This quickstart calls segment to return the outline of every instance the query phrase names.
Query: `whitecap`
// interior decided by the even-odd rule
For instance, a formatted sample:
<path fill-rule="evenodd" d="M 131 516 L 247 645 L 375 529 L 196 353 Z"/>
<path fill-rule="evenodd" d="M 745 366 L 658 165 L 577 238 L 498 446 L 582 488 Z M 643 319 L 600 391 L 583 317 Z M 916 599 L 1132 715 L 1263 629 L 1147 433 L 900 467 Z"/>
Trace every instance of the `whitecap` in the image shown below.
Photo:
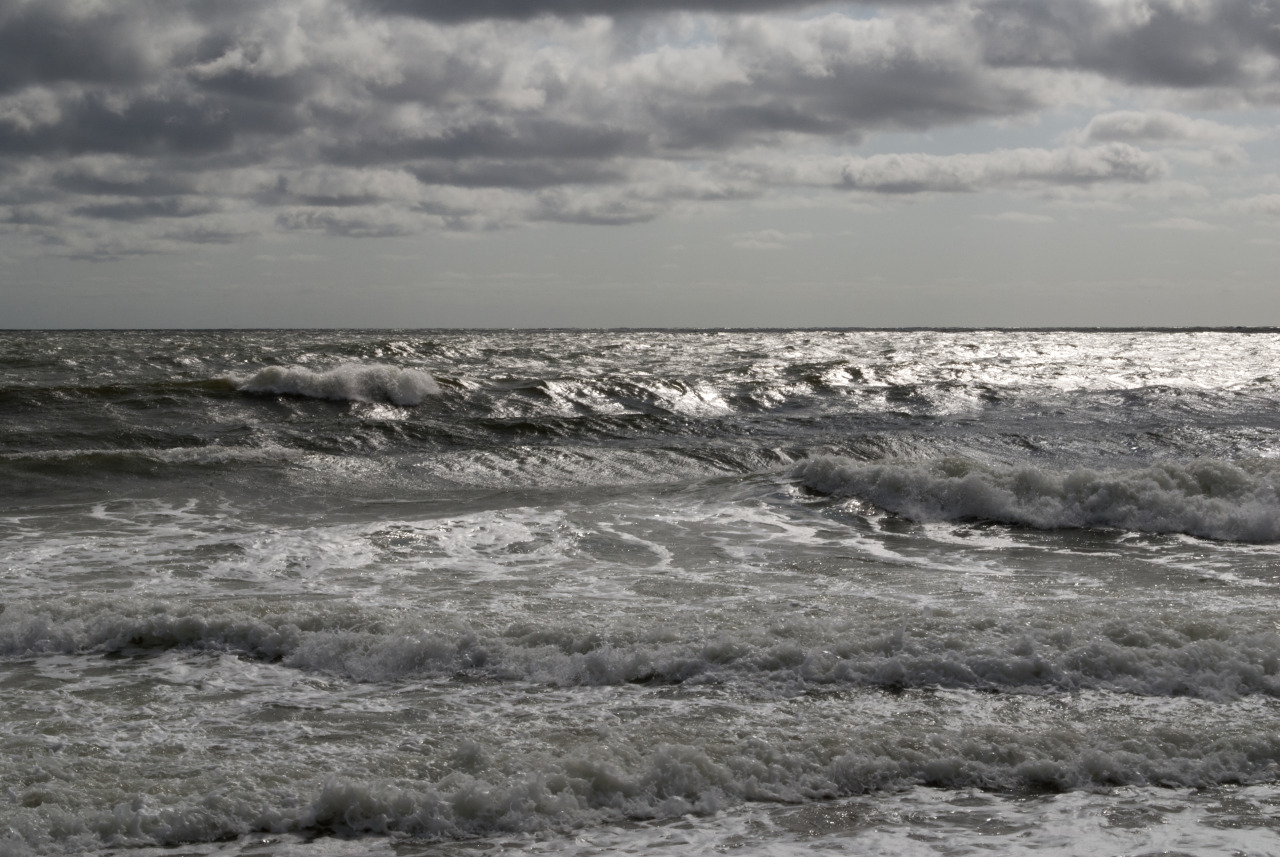
<path fill-rule="evenodd" d="M 380 364 L 360 364 L 348 363 L 320 372 L 297 366 L 264 368 L 236 386 L 242 392 L 290 395 L 343 401 L 384 402 L 402 406 L 418 405 L 429 396 L 439 395 L 440 389 L 434 378 L 423 370 Z"/>

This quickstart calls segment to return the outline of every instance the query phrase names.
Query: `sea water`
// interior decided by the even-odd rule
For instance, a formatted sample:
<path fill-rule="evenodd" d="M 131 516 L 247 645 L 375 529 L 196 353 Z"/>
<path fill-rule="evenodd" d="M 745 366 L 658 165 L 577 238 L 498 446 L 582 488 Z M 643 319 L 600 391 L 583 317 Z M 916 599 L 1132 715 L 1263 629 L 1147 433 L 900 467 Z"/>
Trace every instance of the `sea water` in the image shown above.
<path fill-rule="evenodd" d="M 366 855 L 613 854 L 1280 854 L 1280 332 L 1268 331 L 446 331 L 0 332 L 0 854 Z"/>

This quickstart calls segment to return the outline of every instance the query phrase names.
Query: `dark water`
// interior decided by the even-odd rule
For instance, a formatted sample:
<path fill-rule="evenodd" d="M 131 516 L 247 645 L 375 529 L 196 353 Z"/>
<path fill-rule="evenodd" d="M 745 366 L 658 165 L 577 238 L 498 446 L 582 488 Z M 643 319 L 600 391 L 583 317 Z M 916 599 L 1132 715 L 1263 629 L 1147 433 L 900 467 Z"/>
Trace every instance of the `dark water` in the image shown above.
<path fill-rule="evenodd" d="M 1280 644 L 1276 609 L 1280 575 L 1280 333 L 1263 331 L 607 331 L 3 332 L 0 357 L 0 854 L 109 852 L 266 854 L 705 851 L 960 854 L 992 848 L 1050 854 L 1280 852 Z"/>

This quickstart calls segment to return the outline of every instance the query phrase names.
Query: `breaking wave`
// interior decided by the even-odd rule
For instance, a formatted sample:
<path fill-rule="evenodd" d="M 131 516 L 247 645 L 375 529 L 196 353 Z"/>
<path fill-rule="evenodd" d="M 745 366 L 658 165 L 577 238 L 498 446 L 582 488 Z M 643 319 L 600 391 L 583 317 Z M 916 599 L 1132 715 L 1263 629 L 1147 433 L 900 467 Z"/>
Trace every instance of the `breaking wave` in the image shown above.
<path fill-rule="evenodd" d="M 66 853 L 66 846 L 163 846 L 224 841 L 256 832 L 274 834 L 268 842 L 281 834 L 414 837 L 416 854 L 426 843 L 506 833 L 567 832 L 589 825 L 715 814 L 747 801 L 793 804 L 922 786 L 951 789 L 979 788 L 1021 794 L 1153 785 L 1197 788 L 1265 782 L 1280 760 L 1280 748 L 1273 742 L 1177 732 L 1171 735 L 1093 735 L 1080 730 L 1058 730 L 1051 738 L 1028 735 L 1010 727 L 986 730 L 958 729 L 923 738 L 872 727 L 829 748 L 813 742 L 788 751 L 771 750 L 760 741 L 744 741 L 738 749 L 718 752 L 690 744 L 666 743 L 629 753 L 604 745 L 558 758 L 540 757 L 531 770 L 510 773 L 486 770 L 485 747 L 463 741 L 450 761 L 459 768 L 436 782 L 401 782 L 331 775 L 321 783 L 292 783 L 271 793 L 233 799 L 216 793 L 168 806 L 141 800 L 82 818 L 59 816 L 50 835 L 38 830 L 29 837 L 41 853 Z"/>
<path fill-rule="evenodd" d="M 621 630 L 605 636 L 557 625 L 516 625 L 494 634 L 457 622 L 429 628 L 410 619 L 388 625 L 383 618 L 334 608 L 264 613 L 246 603 L 199 609 L 117 604 L 86 610 L 27 609 L 16 603 L 0 614 L 0 657 L 184 650 L 229 652 L 299 670 L 366 682 L 462 677 L 557 687 L 730 684 L 771 694 L 814 688 L 944 688 L 990 692 L 1070 692 L 1100 690 L 1154 697 L 1188 697 L 1221 701 L 1253 696 L 1280 697 L 1280 639 L 1272 628 L 1241 628 L 1239 617 L 1216 623 L 1155 616 L 1097 622 L 995 623 L 965 615 L 910 620 L 897 616 L 856 625 L 818 621 L 696 638 L 670 639 L 663 631 Z"/>
<path fill-rule="evenodd" d="M 418 405 L 429 396 L 439 395 L 440 389 L 434 378 L 425 371 L 382 364 L 344 364 L 320 373 L 303 367 L 269 367 L 261 370 L 236 387 L 243 392 L 288 395 L 343 401 L 384 402 L 402 406 Z"/>
<path fill-rule="evenodd" d="M 207 648 L 367 681 L 431 676 L 475 687 L 475 678 L 623 686 L 624 682 L 727 682 L 753 676 L 792 679 L 772 703 L 790 699 L 805 716 L 741 720 L 688 706 L 686 728 L 665 730 L 656 718 L 636 735 L 589 731 L 570 748 L 530 747 L 481 728 L 453 732 L 431 752 L 430 766 L 377 768 L 386 755 L 327 774 L 307 765 L 283 765 L 263 788 L 247 775 L 286 756 L 288 749 L 266 745 L 262 762 L 246 753 L 244 788 L 234 794 L 213 779 L 196 781 L 191 789 L 74 807 L 53 817 L 26 811 L 11 826 L 10 853 L 87 853 L 112 848 L 221 841 L 255 833 L 354 836 L 373 834 L 437 841 L 512 832 L 557 831 L 635 820 L 713 814 L 748 801 L 798 803 L 908 788 L 985 789 L 1020 794 L 1151 785 L 1191 788 L 1273 782 L 1280 767 L 1280 741 L 1275 730 L 1276 634 L 1237 632 L 1227 620 L 1215 628 L 1174 618 L 1102 623 L 1075 635 L 1062 625 L 1028 629 L 1016 622 L 950 650 L 941 639 L 962 640 L 975 629 L 954 616 L 922 634 L 853 626 L 814 628 L 824 640 L 779 639 L 779 626 L 706 640 L 616 639 L 611 643 L 565 628 L 523 626 L 488 634 L 455 627 L 406 633 L 359 611 L 287 608 L 276 613 L 248 603 L 166 612 L 156 604 L 30 613 L 15 605 L 0 614 L 0 653 L 95 651 L 137 655 L 137 647 Z M 1117 689 L 1162 695 L 1163 719 L 1134 721 L 1127 704 L 1104 692 Z M 950 700 L 951 721 L 934 719 L 938 685 L 961 691 L 965 701 Z M 129 757 L 121 763 L 134 782 L 155 757 Z M 626 691 L 614 696 L 623 712 L 654 698 Z M 1226 723 L 1252 716 L 1256 729 L 1223 728 L 1223 701 L 1234 706 Z M 841 684 L 891 690 L 891 694 L 843 696 Z M 183 753 L 212 754 L 199 733 L 181 748 Z M 798 695 L 796 682 L 838 685 Z M 1017 700 L 990 691 L 1001 689 L 1031 689 Z M 905 699 L 912 716 L 885 716 Z M 1072 694 L 1043 693 L 1053 688 L 1072 688 Z"/>
<path fill-rule="evenodd" d="M 1219 540 L 1260 543 L 1280 542 L 1280 470 L 1265 462 L 1235 464 L 1211 460 L 1157 464 L 1141 468 L 1099 470 L 1083 468 L 1059 471 L 1029 466 L 991 466 L 960 459 L 946 459 L 928 463 L 863 463 L 823 456 L 801 463 L 792 472 L 808 488 L 834 496 L 853 498 L 916 521 L 986 520 L 1045 529 L 1074 528 L 1112 528 L 1151 533 L 1180 533 Z"/>

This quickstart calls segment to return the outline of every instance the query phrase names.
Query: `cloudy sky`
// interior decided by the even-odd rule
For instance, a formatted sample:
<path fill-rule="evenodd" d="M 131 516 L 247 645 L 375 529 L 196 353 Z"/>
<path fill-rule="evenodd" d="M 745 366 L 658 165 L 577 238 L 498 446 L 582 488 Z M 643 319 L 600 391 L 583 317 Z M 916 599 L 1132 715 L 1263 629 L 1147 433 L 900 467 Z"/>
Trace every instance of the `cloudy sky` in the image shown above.
<path fill-rule="evenodd" d="M 1280 0 L 901 0 L 874 5 L 753 0 L 0 0 L 0 326 L 477 326 L 1280 325 Z"/>

